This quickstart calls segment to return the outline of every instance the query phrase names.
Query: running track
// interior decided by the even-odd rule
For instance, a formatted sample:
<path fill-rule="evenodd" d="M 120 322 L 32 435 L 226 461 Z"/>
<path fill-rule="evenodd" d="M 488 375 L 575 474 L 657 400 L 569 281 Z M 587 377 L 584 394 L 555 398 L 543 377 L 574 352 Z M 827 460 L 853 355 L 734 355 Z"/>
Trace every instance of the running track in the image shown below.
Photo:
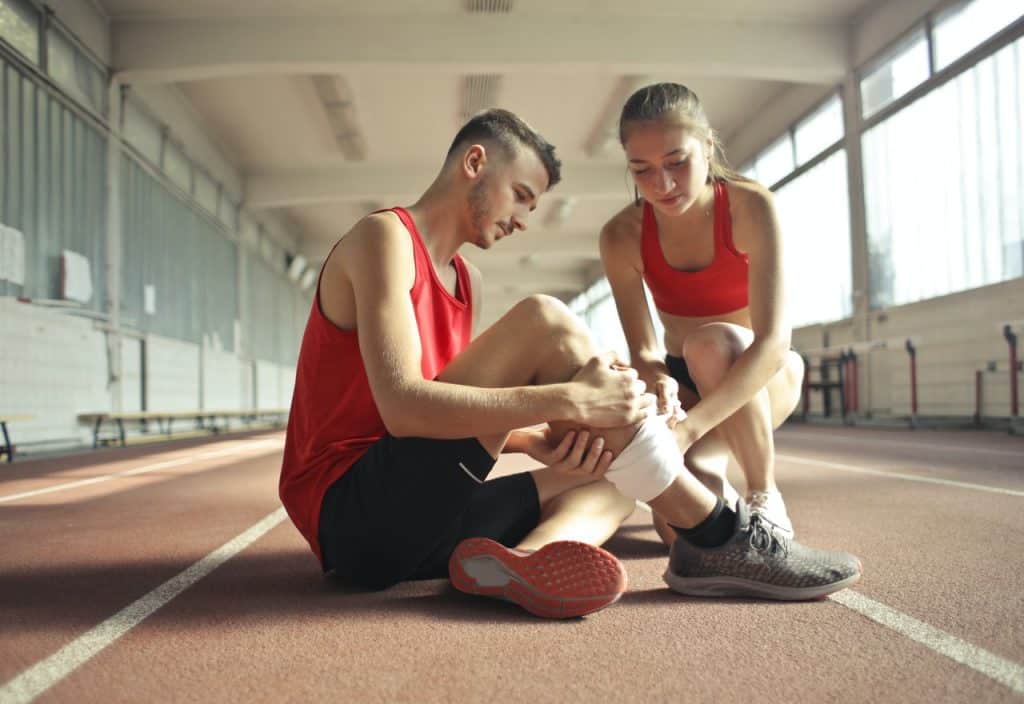
<path fill-rule="evenodd" d="M 668 592 L 660 578 L 667 558 L 641 509 L 607 546 L 625 561 L 632 585 L 620 603 L 587 618 L 569 622 L 542 622 L 507 604 L 458 594 L 443 581 L 409 583 L 381 593 L 362 593 L 320 575 L 313 558 L 277 503 L 276 485 L 283 435 L 255 434 L 207 442 L 194 441 L 0 465 L 0 704 L 34 700 L 67 702 L 256 700 L 366 702 L 504 702 L 681 701 L 845 702 L 1024 701 L 1024 440 L 994 433 L 911 432 L 794 426 L 778 433 L 779 475 L 799 536 L 811 545 L 852 550 L 864 560 L 866 575 L 857 587 L 823 602 L 792 604 L 690 599 Z M 500 472 L 518 471 L 530 465 L 513 455 L 499 463 Z"/>

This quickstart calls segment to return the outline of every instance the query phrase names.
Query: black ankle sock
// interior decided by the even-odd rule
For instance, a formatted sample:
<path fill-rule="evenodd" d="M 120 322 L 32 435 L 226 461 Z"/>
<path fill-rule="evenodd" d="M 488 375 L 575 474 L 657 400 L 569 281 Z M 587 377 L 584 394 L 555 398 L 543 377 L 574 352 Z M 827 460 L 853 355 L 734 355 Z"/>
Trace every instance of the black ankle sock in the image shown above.
<path fill-rule="evenodd" d="M 684 529 L 672 526 L 679 536 L 696 547 L 711 548 L 723 545 L 731 538 L 735 531 L 736 512 L 727 506 L 722 499 L 718 499 L 714 508 L 708 517 L 692 529 Z"/>

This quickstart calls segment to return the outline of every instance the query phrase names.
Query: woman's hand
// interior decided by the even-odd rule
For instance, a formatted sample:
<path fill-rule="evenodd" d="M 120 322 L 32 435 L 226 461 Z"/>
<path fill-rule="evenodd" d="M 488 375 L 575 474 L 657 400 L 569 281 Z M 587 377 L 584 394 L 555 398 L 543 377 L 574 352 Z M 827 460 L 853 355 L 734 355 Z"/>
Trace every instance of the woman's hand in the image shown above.
<path fill-rule="evenodd" d="M 612 460 L 612 453 L 604 449 L 604 439 L 600 437 L 591 437 L 591 432 L 584 430 L 567 432 L 558 443 L 554 444 L 550 428 L 545 430 L 525 431 L 522 449 L 527 455 L 544 465 L 564 473 L 576 476 L 588 475 L 594 479 L 600 478 L 608 469 Z"/>
<path fill-rule="evenodd" d="M 664 417 L 669 428 L 673 428 L 687 416 L 678 397 L 679 386 L 677 380 L 668 374 L 657 374 L 653 387 L 657 400 L 657 415 Z"/>

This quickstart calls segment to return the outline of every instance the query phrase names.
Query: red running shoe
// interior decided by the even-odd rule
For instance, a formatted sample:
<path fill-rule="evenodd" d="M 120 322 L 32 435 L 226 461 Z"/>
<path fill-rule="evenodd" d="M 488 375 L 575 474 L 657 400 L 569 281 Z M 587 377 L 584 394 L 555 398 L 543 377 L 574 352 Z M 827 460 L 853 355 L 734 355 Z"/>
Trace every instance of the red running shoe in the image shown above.
<path fill-rule="evenodd" d="M 616 602 L 627 589 L 627 575 L 621 562 L 606 550 L 584 543 L 573 541 L 559 541 L 548 544 L 533 552 L 513 550 L 487 538 L 471 538 L 463 541 L 457 546 L 449 561 L 449 574 L 453 586 L 462 592 L 502 598 L 516 603 L 534 615 L 546 618 L 571 618 L 591 613 Z"/>

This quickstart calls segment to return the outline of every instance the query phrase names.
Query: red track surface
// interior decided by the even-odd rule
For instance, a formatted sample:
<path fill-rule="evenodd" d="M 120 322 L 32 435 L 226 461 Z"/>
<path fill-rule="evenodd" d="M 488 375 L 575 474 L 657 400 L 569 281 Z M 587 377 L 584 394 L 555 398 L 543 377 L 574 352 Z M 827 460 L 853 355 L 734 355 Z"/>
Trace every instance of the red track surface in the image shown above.
<path fill-rule="evenodd" d="M 457 593 L 444 581 L 408 583 L 381 593 L 362 593 L 320 575 L 314 559 L 288 521 L 278 525 L 41 693 L 40 701 L 113 701 L 332 700 L 342 702 L 613 701 L 1024 701 L 1024 511 L 1024 440 L 997 434 L 794 427 L 778 434 L 780 480 L 800 538 L 813 546 L 847 549 L 863 558 L 866 572 L 855 592 L 983 650 L 980 661 L 1002 667 L 1003 683 L 834 601 L 795 604 L 689 599 L 669 592 L 660 579 L 667 557 L 642 510 L 605 546 L 625 562 L 631 586 L 619 603 L 586 618 L 563 622 L 540 621 L 512 605 Z M 192 442 L 17 463 L 0 467 L 0 702 L 17 701 L 11 679 L 49 657 L 275 511 L 281 435 L 256 435 L 213 442 Z M 10 500 L 11 496 L 137 468 L 152 471 Z M 498 465 L 503 473 L 524 468 L 523 460 L 509 456 Z M 918 482 L 897 475 L 975 485 Z"/>

